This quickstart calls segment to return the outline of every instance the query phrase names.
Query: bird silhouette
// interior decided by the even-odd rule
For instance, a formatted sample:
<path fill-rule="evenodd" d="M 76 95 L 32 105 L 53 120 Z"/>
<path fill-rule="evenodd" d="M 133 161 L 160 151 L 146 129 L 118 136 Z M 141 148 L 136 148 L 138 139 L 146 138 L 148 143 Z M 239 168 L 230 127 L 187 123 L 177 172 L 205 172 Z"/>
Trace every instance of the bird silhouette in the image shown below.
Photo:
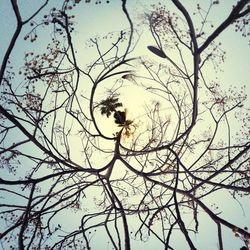
<path fill-rule="evenodd" d="M 247 250 L 249 249 L 245 246 L 244 246 L 239 249 L 241 250 Z"/>
<path fill-rule="evenodd" d="M 116 111 L 114 114 L 115 123 L 118 124 L 124 124 L 126 120 L 126 115 L 125 111 Z"/>

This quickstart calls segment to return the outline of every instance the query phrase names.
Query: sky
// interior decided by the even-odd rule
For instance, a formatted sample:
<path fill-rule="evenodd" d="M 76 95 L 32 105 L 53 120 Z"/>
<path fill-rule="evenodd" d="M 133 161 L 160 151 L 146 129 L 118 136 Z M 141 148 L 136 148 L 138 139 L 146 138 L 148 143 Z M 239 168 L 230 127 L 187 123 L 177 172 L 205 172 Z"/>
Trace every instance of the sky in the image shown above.
<path fill-rule="evenodd" d="M 75 16 L 75 30 L 72 35 L 76 46 L 79 63 L 83 68 L 97 56 L 95 48 L 89 46 L 89 38 L 98 37 L 102 40 L 101 49 L 104 49 L 110 45 L 110 41 L 114 42 L 116 35 L 123 29 L 128 29 L 129 25 L 121 9 L 121 1 L 115 0 L 110 0 L 110 2 L 102 1 L 102 4 L 97 4 L 93 1 L 86 5 L 83 0 L 72 12 Z M 224 63 L 220 65 L 220 68 L 216 74 L 213 66 L 207 67 L 206 72 L 207 81 L 217 80 L 224 89 L 228 89 L 232 84 L 238 88 L 246 85 L 245 92 L 249 94 L 250 90 L 249 83 L 248 85 L 250 68 L 249 59 L 250 52 L 247 38 L 241 38 L 241 34 L 234 32 L 233 26 L 223 33 L 217 41 L 222 43 L 222 47 L 226 52 L 226 59 Z M 141 18 L 145 13 L 151 9 L 150 4 L 157 4 L 159 1 L 150 0 L 146 2 L 141 0 L 128 0 L 127 7 L 132 19 L 135 23 L 139 23 L 136 27 L 139 39 L 138 45 L 131 54 L 131 57 L 149 57 L 150 60 L 159 62 L 164 65 L 165 61 L 158 58 L 147 50 L 147 45 L 155 45 L 152 37 L 150 37 L 146 27 L 141 24 Z M 133 81 L 126 81 L 126 88 L 121 88 L 121 99 L 124 107 L 128 109 L 128 117 L 139 124 L 145 124 L 145 106 L 150 106 L 155 99 L 154 95 L 150 94 L 146 91 L 142 87 L 135 85 Z M 210 204 L 217 203 L 220 198 L 218 213 L 222 211 L 225 218 L 229 218 L 233 221 L 238 221 L 241 226 L 250 226 L 250 218 L 247 212 L 238 208 L 241 206 L 224 192 L 218 196 L 206 198 L 206 202 Z M 32 44 L 22 39 L 30 28 L 29 26 L 22 34 L 15 47 L 11 56 L 12 65 L 18 71 L 25 55 L 28 51 L 38 51 L 45 50 L 47 45 L 47 41 L 51 36 L 50 32 L 45 32 L 41 29 L 38 33 L 39 37 L 38 41 Z M 0 59 L 1 62 L 16 25 L 9 0 L 0 0 L 0 35 Z M 217 242 L 216 235 L 207 237 L 208 232 L 213 232 L 216 228 L 208 222 L 209 220 L 204 214 L 200 224 L 207 225 L 206 229 L 201 231 L 197 240 L 197 247 L 202 250 L 217 249 Z M 227 15 L 235 1 L 231 0 L 222 0 L 216 9 L 214 8 L 208 19 L 212 21 L 216 27 Z M 40 0 L 35 2 L 31 0 L 18 1 L 22 15 L 26 17 L 30 15 L 44 1 Z M 113 123 L 112 118 L 108 120 L 97 113 L 99 123 L 102 124 L 101 131 L 106 135 L 111 136 L 116 128 Z M 151 249 L 160 250 L 161 246 L 153 239 L 141 244 L 138 240 L 133 241 L 133 249 Z M 238 249 L 242 244 L 240 240 L 230 237 L 230 233 L 228 230 L 225 234 L 227 239 L 225 249 Z M 99 250 L 101 246 L 105 245 L 106 249 L 111 249 L 110 244 L 102 242 L 101 231 L 97 231 L 95 236 L 93 236 L 93 249 Z M 97 99 L 102 99 L 108 89 L 115 84 L 111 81 L 105 81 L 97 92 Z M 35 20 L 37 21 L 51 9 L 55 3 L 59 5 L 59 1 L 50 1 L 50 3 Z M 192 13 L 197 2 L 202 1 L 194 1 L 184 0 L 183 3 Z M 79 214 L 72 214 L 70 221 L 65 222 L 70 227 L 77 223 Z M 180 234 L 176 234 L 174 237 L 177 250 L 183 249 L 182 241 L 178 238 Z M 83 77 L 83 81 L 82 92 L 89 93 L 89 83 Z M 81 163 L 80 152 L 74 150 L 73 155 L 75 161 Z M 97 155 L 95 165 L 102 164 L 108 160 Z M 113 174 L 113 178 L 122 173 L 116 166 Z M 173 10 L 173 7 L 170 1 L 160 1 L 166 3 L 168 9 Z M 76 135 L 72 140 L 72 144 L 76 144 L 80 143 L 79 139 Z M 250 208 L 249 201 L 242 201 L 246 208 Z M 211 2 L 207 0 L 202 2 L 205 8 Z M 144 74 L 144 70 L 138 69 L 136 73 L 139 75 Z M 240 216 L 234 212 L 241 210 Z M 91 210 L 91 207 L 86 206 L 85 209 Z M 146 80 L 137 80 L 138 82 L 143 81 L 147 83 Z M 110 145 L 103 144 L 109 149 Z M 237 130 L 237 123 L 235 123 L 235 130 Z M 16 134 L 11 139 L 15 140 Z M 173 117 L 170 110 L 169 115 Z M 104 38 L 107 34 L 108 39 Z M 116 85 L 119 86 L 119 80 Z M 159 98 L 159 101 L 165 102 Z"/>

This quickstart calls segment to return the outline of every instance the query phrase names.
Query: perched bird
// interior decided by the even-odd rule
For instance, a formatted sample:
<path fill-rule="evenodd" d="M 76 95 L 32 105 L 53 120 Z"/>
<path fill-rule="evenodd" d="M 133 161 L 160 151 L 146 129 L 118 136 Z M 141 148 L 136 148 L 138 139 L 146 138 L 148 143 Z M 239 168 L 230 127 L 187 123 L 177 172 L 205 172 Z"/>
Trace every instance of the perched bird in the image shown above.
<path fill-rule="evenodd" d="M 114 114 L 115 123 L 118 124 L 124 124 L 126 120 L 126 112 L 124 111 L 116 111 Z"/>

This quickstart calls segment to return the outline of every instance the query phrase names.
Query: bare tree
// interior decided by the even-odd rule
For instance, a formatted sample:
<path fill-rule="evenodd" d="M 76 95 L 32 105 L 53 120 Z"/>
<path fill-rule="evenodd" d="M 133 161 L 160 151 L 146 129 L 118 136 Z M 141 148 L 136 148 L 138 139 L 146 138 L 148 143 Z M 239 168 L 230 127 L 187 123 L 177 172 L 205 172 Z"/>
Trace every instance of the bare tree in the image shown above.
<path fill-rule="evenodd" d="M 249 249 L 250 234 L 246 226 L 238 225 L 238 221 L 224 216 L 216 207 L 224 195 L 230 197 L 229 206 L 234 201 L 244 202 L 248 197 L 250 190 L 248 111 L 245 104 L 247 97 L 244 89 L 238 91 L 233 87 L 227 91 L 209 75 L 208 68 L 215 73 L 226 57 L 217 39 L 232 24 L 245 36 L 249 35 L 250 0 L 239 0 L 221 23 L 214 27 L 210 20 L 210 15 L 219 5 L 219 1 L 209 1 L 205 10 L 200 3 L 192 14 L 182 1 L 176 0 L 169 1 L 172 7 L 156 4 L 142 13 L 143 17 L 132 18 L 128 7 L 129 1 L 121 0 L 120 7 L 128 27 L 103 37 L 89 37 L 88 47 L 82 54 L 76 40 L 78 34 L 74 29 L 80 14 L 77 9 L 84 1 L 68 0 L 60 1 L 61 7 L 52 7 L 52 1 L 47 0 L 29 16 L 25 17 L 16 0 L 10 0 L 16 22 L 16 28 L 4 53 L 0 71 L 1 91 L 0 103 L 1 143 L 0 151 L 1 173 L 0 236 L 2 249 L 92 249 L 109 243 L 113 249 L 134 249 L 135 242 L 158 242 L 157 249 L 176 249 L 176 235 L 187 249 L 197 249 L 197 237 L 207 228 L 203 221 L 206 217 L 217 230 L 211 233 L 217 237 L 218 249 L 224 249 L 229 234 L 242 240 L 242 249 Z M 148 28 L 152 43 L 145 46 L 146 52 L 141 52 L 140 27 Z M 18 44 L 22 38 L 26 51 L 21 65 L 16 62 Z M 123 100 L 122 96 L 129 91 L 129 86 L 137 87 L 137 100 Z M 140 113 L 138 103 L 141 97 L 146 104 L 144 113 Z M 218 203 L 210 208 L 209 197 L 216 197 Z M 127 107 L 130 103 L 134 108 L 135 117 L 131 116 Z M 152 100 L 147 99 L 143 93 L 150 95 Z M 99 243 L 99 237 L 107 241 Z M 40 46 L 32 46 L 40 41 Z"/>

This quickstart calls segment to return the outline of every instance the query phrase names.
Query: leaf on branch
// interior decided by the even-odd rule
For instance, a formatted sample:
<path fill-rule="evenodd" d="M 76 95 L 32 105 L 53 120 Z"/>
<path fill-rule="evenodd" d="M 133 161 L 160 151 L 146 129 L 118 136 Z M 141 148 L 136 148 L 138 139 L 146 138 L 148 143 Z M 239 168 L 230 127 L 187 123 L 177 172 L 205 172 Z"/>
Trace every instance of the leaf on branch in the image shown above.
<path fill-rule="evenodd" d="M 98 105 L 100 108 L 101 114 L 103 115 L 107 115 L 105 116 L 109 117 L 113 111 L 114 113 L 118 107 L 122 107 L 123 106 L 122 103 L 119 102 L 119 98 L 114 95 L 112 96 L 111 96 L 106 99 L 101 101 Z"/>
<path fill-rule="evenodd" d="M 122 76 L 122 80 L 123 79 L 134 82 L 135 81 L 134 77 L 135 79 L 135 75 L 131 74 L 126 74 Z"/>
<path fill-rule="evenodd" d="M 160 49 L 156 47 L 152 46 L 147 46 L 148 49 L 153 53 L 158 56 L 162 58 L 166 58 L 167 57 L 165 53 Z"/>

